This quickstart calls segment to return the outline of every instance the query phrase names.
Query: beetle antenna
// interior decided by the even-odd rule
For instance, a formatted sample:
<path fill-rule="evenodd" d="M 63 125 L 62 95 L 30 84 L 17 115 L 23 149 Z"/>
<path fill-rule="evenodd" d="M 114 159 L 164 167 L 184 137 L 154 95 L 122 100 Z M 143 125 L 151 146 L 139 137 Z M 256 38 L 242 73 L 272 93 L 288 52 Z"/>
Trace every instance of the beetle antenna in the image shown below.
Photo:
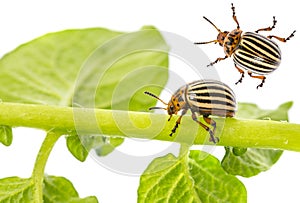
<path fill-rule="evenodd" d="M 160 109 L 167 110 L 167 108 L 159 107 L 150 107 L 149 110 Z"/>
<path fill-rule="evenodd" d="M 168 105 L 167 103 L 162 100 L 157 96 L 147 91 L 144 92 L 144 93 L 150 96 L 155 98 L 163 103 L 163 104 Z M 154 108 L 159 109 L 157 108 L 162 109 L 167 109 L 165 108 L 155 107 L 151 107 L 152 110 Z"/>
<path fill-rule="evenodd" d="M 209 19 L 204 16 L 202 17 L 207 21 L 220 33 L 222 33 L 222 32 L 215 24 L 214 26 L 214 22 L 213 24 Z"/>

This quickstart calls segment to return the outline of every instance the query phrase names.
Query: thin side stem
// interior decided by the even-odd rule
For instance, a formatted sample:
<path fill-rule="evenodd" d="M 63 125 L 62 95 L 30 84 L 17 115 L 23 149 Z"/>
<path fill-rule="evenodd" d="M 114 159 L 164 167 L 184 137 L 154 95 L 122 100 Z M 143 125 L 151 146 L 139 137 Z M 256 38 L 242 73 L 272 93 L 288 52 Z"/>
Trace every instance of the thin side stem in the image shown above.
<path fill-rule="evenodd" d="M 56 142 L 61 135 L 57 133 L 53 132 L 48 132 L 44 141 L 43 142 L 36 159 L 34 167 L 32 174 L 32 179 L 34 183 L 34 202 L 43 202 L 43 184 L 45 167 L 49 156 Z"/>
<path fill-rule="evenodd" d="M 29 127 L 43 129 L 48 131 L 53 130 L 62 134 L 69 134 L 76 133 L 81 135 L 96 134 L 103 134 L 107 136 L 112 136 L 131 137 L 145 139 L 151 139 L 184 143 L 189 145 L 198 144 L 205 144 L 214 145 L 209 140 L 209 133 L 192 120 L 191 116 L 184 116 L 177 132 L 171 138 L 169 135 L 175 124 L 177 117 L 175 116 L 168 122 L 168 115 L 139 112 L 121 111 L 116 111 L 97 109 L 62 107 L 43 105 L 14 104 L 12 103 L 0 103 L 0 125 L 17 126 Z M 218 118 L 214 118 L 217 124 L 215 135 L 221 141 L 216 145 L 226 146 L 245 147 L 270 148 L 300 151 L 300 124 L 296 124 L 266 120 L 248 120 L 232 118 Z"/>

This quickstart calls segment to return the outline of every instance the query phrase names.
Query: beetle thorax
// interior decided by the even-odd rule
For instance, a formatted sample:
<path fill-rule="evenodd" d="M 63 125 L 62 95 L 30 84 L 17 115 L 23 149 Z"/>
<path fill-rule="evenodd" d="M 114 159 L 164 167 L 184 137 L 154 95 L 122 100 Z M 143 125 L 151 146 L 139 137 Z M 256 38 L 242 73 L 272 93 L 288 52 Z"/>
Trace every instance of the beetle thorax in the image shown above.
<path fill-rule="evenodd" d="M 242 35 L 242 30 L 238 29 L 236 29 L 227 34 L 227 36 L 225 37 L 223 45 L 225 54 L 230 57 L 232 55 L 239 45 Z"/>

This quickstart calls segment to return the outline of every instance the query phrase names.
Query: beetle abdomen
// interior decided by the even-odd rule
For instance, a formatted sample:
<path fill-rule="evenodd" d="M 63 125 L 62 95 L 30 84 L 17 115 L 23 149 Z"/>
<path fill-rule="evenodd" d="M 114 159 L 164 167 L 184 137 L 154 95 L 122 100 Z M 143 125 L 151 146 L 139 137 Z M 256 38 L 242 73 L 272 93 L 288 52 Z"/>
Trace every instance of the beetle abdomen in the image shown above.
<path fill-rule="evenodd" d="M 186 99 L 188 104 L 193 111 L 198 112 L 203 115 L 214 115 L 226 117 L 233 117 L 236 109 L 236 103 L 235 96 L 233 92 L 230 87 L 223 83 L 219 81 L 211 80 L 199 80 L 188 84 L 186 91 Z"/>
<path fill-rule="evenodd" d="M 233 54 L 233 59 L 236 65 L 239 67 L 257 74 L 264 75 L 273 72 L 279 65 L 281 61 L 281 52 L 277 44 L 266 37 L 263 36 L 256 33 L 246 32 L 242 37 L 238 48 Z"/>

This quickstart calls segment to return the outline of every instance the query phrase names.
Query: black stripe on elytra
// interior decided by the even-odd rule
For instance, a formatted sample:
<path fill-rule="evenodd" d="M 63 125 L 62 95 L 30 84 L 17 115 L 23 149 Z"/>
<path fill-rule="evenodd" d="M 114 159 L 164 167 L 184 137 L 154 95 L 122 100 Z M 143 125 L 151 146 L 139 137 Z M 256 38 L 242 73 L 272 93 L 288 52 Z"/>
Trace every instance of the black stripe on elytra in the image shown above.
<path fill-rule="evenodd" d="M 195 96 L 198 97 L 208 97 L 215 98 L 213 97 L 225 98 L 234 102 L 235 101 L 235 97 L 234 99 L 233 95 L 229 94 L 231 95 L 219 93 L 213 92 L 206 92 L 204 93 L 195 93 Z M 193 101 L 195 100 L 193 99 L 189 99 Z"/>
<path fill-rule="evenodd" d="M 224 91 L 231 95 L 232 95 L 232 91 L 229 89 L 230 88 L 221 83 L 217 83 L 218 85 L 222 85 L 223 86 L 219 86 L 215 85 L 216 83 L 204 83 L 202 84 L 200 86 L 200 84 L 196 86 L 195 84 L 195 86 L 190 88 L 189 91 L 194 91 L 207 90 L 208 92 L 212 90 L 217 90 Z M 213 85 L 208 85 L 208 84 L 212 84 Z"/>
<path fill-rule="evenodd" d="M 249 54 L 249 52 L 239 51 L 234 54 L 239 56 L 240 55 L 242 56 L 240 57 L 247 58 L 249 60 L 254 61 L 252 62 L 257 61 L 259 61 L 263 63 L 268 63 L 266 64 L 277 66 L 275 65 L 279 62 L 277 61 L 272 60 L 274 59 L 269 58 L 265 58 L 257 57 L 260 59 L 256 60 L 258 59 L 253 59 L 253 55 Z"/>
<path fill-rule="evenodd" d="M 243 42 L 243 45 L 240 46 L 239 49 L 244 51 L 247 52 L 248 52 L 260 58 L 269 59 L 270 61 L 277 61 L 273 59 L 271 57 L 267 55 L 267 52 L 265 48 L 264 52 L 260 51 L 255 47 L 254 47 L 247 42 Z M 282 60 L 280 55 L 275 55 L 271 53 L 271 55 L 273 55 L 277 60 L 278 61 Z M 268 53 L 270 53 L 269 51 Z"/>
<path fill-rule="evenodd" d="M 275 68 L 266 67 L 266 66 L 259 64 L 253 63 L 253 60 L 248 60 L 244 57 L 238 55 L 234 55 L 234 58 L 233 58 L 236 64 L 239 65 L 243 66 L 245 69 L 249 69 L 257 72 L 258 73 L 263 73 L 261 74 L 272 72 Z M 254 68 L 249 66 L 249 64 L 253 65 L 254 66 Z M 262 69 L 256 69 L 255 67 L 259 67 Z"/>
<path fill-rule="evenodd" d="M 269 42 L 265 40 L 261 40 L 261 39 L 256 37 L 257 40 L 260 42 L 254 41 L 251 37 L 256 38 L 254 36 L 249 37 L 243 37 L 243 39 L 242 43 L 243 43 L 247 46 L 253 50 L 251 51 L 255 53 L 258 52 L 260 54 L 265 56 L 268 57 L 270 57 L 266 55 L 266 54 L 260 51 L 256 48 L 252 46 L 247 42 L 249 42 L 253 44 L 261 49 L 266 52 L 272 55 L 273 57 L 281 59 L 280 58 L 280 52 L 278 47 L 276 47 L 272 46 Z M 243 45 L 240 46 L 242 47 L 238 47 L 243 49 Z M 268 48 L 268 46 L 273 48 L 272 49 Z M 266 43 L 267 45 L 267 46 L 265 45 Z"/>
<path fill-rule="evenodd" d="M 196 98 L 197 104 L 198 102 L 200 107 L 202 102 L 202 104 L 211 104 L 213 105 L 216 104 L 227 106 L 235 107 L 235 105 L 229 102 L 219 100 L 209 99 L 204 99 L 198 98 L 197 100 Z"/>
<path fill-rule="evenodd" d="M 278 45 L 274 42 L 266 37 L 258 34 L 256 33 L 247 32 L 242 36 L 246 38 L 248 37 L 252 38 L 250 37 L 257 39 L 258 41 L 262 41 L 269 46 L 275 50 L 275 51 L 280 53 L 280 49 Z"/>

